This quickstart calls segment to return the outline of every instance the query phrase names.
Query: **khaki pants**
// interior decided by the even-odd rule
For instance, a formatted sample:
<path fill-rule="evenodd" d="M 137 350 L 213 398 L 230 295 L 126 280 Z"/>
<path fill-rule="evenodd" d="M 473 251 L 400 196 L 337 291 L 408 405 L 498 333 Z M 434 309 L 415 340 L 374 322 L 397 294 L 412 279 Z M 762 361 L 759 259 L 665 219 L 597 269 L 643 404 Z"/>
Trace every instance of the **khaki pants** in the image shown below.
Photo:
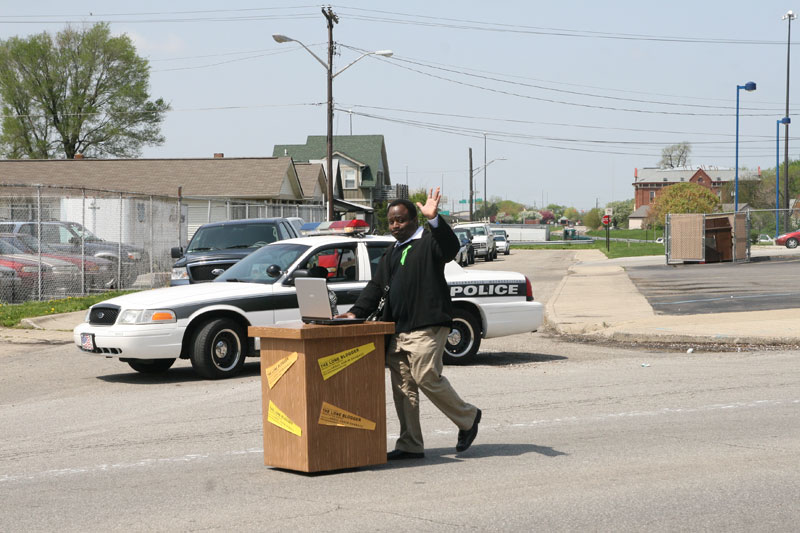
<path fill-rule="evenodd" d="M 435 406 L 462 430 L 471 429 L 477 414 L 477 408 L 463 401 L 452 387 L 447 379 L 441 375 L 443 364 L 443 352 L 450 327 L 431 327 L 410 332 L 393 335 L 388 345 L 387 356 L 390 372 L 393 397 L 400 424 L 400 436 L 395 445 L 396 449 L 411 452 L 424 452 L 424 446 L 419 417 L 419 393 L 420 389 L 430 399 Z"/>

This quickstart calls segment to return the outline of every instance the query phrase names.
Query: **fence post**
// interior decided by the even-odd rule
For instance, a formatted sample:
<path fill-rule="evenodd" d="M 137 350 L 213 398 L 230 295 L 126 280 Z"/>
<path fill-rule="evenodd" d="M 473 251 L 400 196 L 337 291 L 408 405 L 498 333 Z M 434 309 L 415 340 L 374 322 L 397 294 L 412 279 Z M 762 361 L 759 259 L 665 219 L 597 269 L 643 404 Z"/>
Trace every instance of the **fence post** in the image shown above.
<path fill-rule="evenodd" d="M 153 262 L 154 252 L 154 231 L 153 208 L 153 197 L 152 194 L 149 198 L 149 221 L 150 237 L 149 262 L 151 281 L 151 286 L 153 286 L 154 272 L 154 266 Z"/>
<path fill-rule="evenodd" d="M 37 298 L 40 302 L 42 299 L 42 294 L 43 290 L 42 283 L 43 282 L 42 275 L 41 248 L 42 244 L 41 223 L 41 186 L 37 186 L 37 230 L 38 266 L 37 271 L 38 269 L 37 289 L 38 291 Z"/>
<path fill-rule="evenodd" d="M 81 239 L 81 296 L 86 295 L 85 278 L 86 278 L 85 271 L 85 248 L 84 241 L 85 240 Z M 86 190 L 82 187 L 82 213 L 81 224 L 85 230 L 86 227 L 85 218 Z"/>
<path fill-rule="evenodd" d="M 122 199 L 122 193 L 119 193 L 119 221 L 118 232 L 119 236 L 118 243 L 118 287 L 122 288 L 122 245 L 122 225 L 123 217 L 122 210 L 123 212 Z"/>

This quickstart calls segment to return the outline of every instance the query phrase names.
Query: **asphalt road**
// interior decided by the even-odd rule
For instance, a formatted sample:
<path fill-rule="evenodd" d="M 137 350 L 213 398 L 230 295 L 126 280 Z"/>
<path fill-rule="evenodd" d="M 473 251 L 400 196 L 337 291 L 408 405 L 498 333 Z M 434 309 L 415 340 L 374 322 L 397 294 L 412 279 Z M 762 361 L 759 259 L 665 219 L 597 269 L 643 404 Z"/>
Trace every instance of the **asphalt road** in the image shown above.
<path fill-rule="evenodd" d="M 800 352 L 679 353 L 562 342 L 537 333 L 486 341 L 478 365 L 446 368 L 445 373 L 463 397 L 484 411 L 477 442 L 466 453 L 455 454 L 456 428 L 426 400 L 422 400 L 422 423 L 426 439 L 426 459 L 325 474 L 305 475 L 264 467 L 262 457 L 259 367 L 254 360 L 236 380 L 200 381 L 184 360 L 160 379 L 136 374 L 121 363 L 80 353 L 71 346 L 5 345 L 0 355 L 0 531 L 531 531 L 602 530 L 625 531 L 795 531 L 800 514 L 800 469 L 796 468 L 800 447 L 800 374 L 797 363 Z M 526 251 L 489 264 L 485 268 L 521 270 L 533 277 L 536 295 L 546 301 L 569 262 L 564 252 Z M 388 445 L 391 449 L 399 427 L 387 394 Z"/>
<path fill-rule="evenodd" d="M 800 285 L 797 280 L 800 269 L 800 257 L 789 256 L 778 260 L 756 261 L 745 263 L 692 264 L 672 266 L 658 265 L 626 267 L 626 271 L 639 290 L 646 298 L 657 314 L 679 315 L 800 308 Z"/>

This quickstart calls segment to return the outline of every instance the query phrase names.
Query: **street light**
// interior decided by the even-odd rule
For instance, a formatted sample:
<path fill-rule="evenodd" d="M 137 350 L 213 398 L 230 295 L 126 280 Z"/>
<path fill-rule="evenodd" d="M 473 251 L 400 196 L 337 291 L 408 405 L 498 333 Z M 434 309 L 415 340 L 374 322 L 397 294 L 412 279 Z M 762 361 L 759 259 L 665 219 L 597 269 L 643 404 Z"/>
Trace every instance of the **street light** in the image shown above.
<path fill-rule="evenodd" d="M 779 237 L 779 192 L 780 188 L 779 184 L 780 154 L 780 125 L 783 124 L 788 125 L 792 120 L 788 117 L 783 117 L 782 119 L 776 120 L 776 192 L 775 215 L 776 226 L 775 233 L 775 238 Z M 788 174 L 788 167 L 787 172 Z"/>
<path fill-rule="evenodd" d="M 332 160 L 333 156 L 333 105 L 332 82 L 334 78 L 365 57 L 371 55 L 379 55 L 385 57 L 391 57 L 394 53 L 390 50 L 382 50 L 364 53 L 356 59 L 335 73 L 332 69 L 333 52 L 332 29 L 333 20 L 338 21 L 332 13 L 326 14 L 323 8 L 324 13 L 328 19 L 329 36 L 328 51 L 328 62 L 324 61 L 300 41 L 281 34 L 273 34 L 273 39 L 278 43 L 295 42 L 299 44 L 308 52 L 326 69 L 327 77 L 327 130 L 326 139 L 327 149 L 326 153 L 327 181 L 327 189 L 326 193 L 328 198 L 327 215 L 327 220 L 331 222 L 334 218 L 333 187 L 334 180 Z"/>
<path fill-rule="evenodd" d="M 789 177 L 788 173 L 789 163 L 789 123 L 785 122 L 785 133 L 784 137 L 785 147 L 784 155 L 785 167 L 784 185 L 785 191 L 784 196 L 785 200 L 784 205 L 786 209 L 784 223 L 784 228 L 787 233 L 789 230 L 789 221 L 790 217 L 789 204 Z M 789 118 L 789 98 L 790 76 L 790 59 L 791 37 L 791 21 L 798 17 L 790 9 L 782 18 L 782 20 L 787 20 L 787 54 L 786 97 L 786 106 L 785 117 Z"/>
<path fill-rule="evenodd" d="M 751 92 L 756 90 L 756 83 L 751 81 L 743 85 L 737 85 L 736 102 L 736 126 L 735 161 L 735 182 L 734 205 L 734 213 L 738 213 L 738 175 L 739 167 L 738 163 L 739 143 L 739 93 L 741 89 L 745 89 L 746 91 Z"/>
<path fill-rule="evenodd" d="M 500 157 L 492 160 L 482 166 L 475 169 L 474 173 L 473 178 L 482 171 L 484 172 L 484 199 L 483 197 L 484 212 L 485 216 L 487 213 L 486 208 L 488 200 L 486 197 L 486 168 L 494 162 L 497 161 L 503 161 L 508 160 L 504 157 Z"/>

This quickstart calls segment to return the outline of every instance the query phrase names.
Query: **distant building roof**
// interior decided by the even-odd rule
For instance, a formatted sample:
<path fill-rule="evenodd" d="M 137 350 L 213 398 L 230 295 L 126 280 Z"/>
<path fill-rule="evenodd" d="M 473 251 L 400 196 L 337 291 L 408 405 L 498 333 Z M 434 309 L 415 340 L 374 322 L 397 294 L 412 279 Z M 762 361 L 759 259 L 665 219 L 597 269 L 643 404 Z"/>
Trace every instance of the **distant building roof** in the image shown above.
<path fill-rule="evenodd" d="M 385 146 L 383 135 L 350 135 L 350 136 L 333 136 L 333 151 L 355 162 L 365 165 L 362 174 L 362 186 L 375 186 L 376 172 L 382 168 L 381 159 L 386 160 Z M 308 136 L 305 145 L 274 145 L 273 157 L 291 156 L 295 161 L 306 162 L 316 160 L 325 159 L 327 151 L 327 136 Z M 388 164 L 384 169 L 384 185 L 390 185 Z"/>
<path fill-rule="evenodd" d="M 180 186 L 184 196 L 254 198 L 267 199 L 302 199 L 302 193 L 292 159 L 287 157 L 243 158 L 220 158 L 195 159 L 118 159 L 0 160 L 0 184 L 27 185 L 42 185 L 126 192 L 160 196 L 177 197 Z"/>
<path fill-rule="evenodd" d="M 634 211 L 629 216 L 629 218 L 643 218 L 641 219 L 647 218 L 650 210 L 650 205 L 643 205 Z"/>
<path fill-rule="evenodd" d="M 735 169 L 699 166 L 695 168 L 686 167 L 665 169 L 659 168 L 645 168 L 637 169 L 637 174 L 635 178 L 635 183 L 673 182 L 689 181 L 700 169 L 704 172 L 714 181 L 728 182 L 735 180 Z M 758 178 L 758 171 L 739 168 L 739 180 L 752 180 Z"/>

